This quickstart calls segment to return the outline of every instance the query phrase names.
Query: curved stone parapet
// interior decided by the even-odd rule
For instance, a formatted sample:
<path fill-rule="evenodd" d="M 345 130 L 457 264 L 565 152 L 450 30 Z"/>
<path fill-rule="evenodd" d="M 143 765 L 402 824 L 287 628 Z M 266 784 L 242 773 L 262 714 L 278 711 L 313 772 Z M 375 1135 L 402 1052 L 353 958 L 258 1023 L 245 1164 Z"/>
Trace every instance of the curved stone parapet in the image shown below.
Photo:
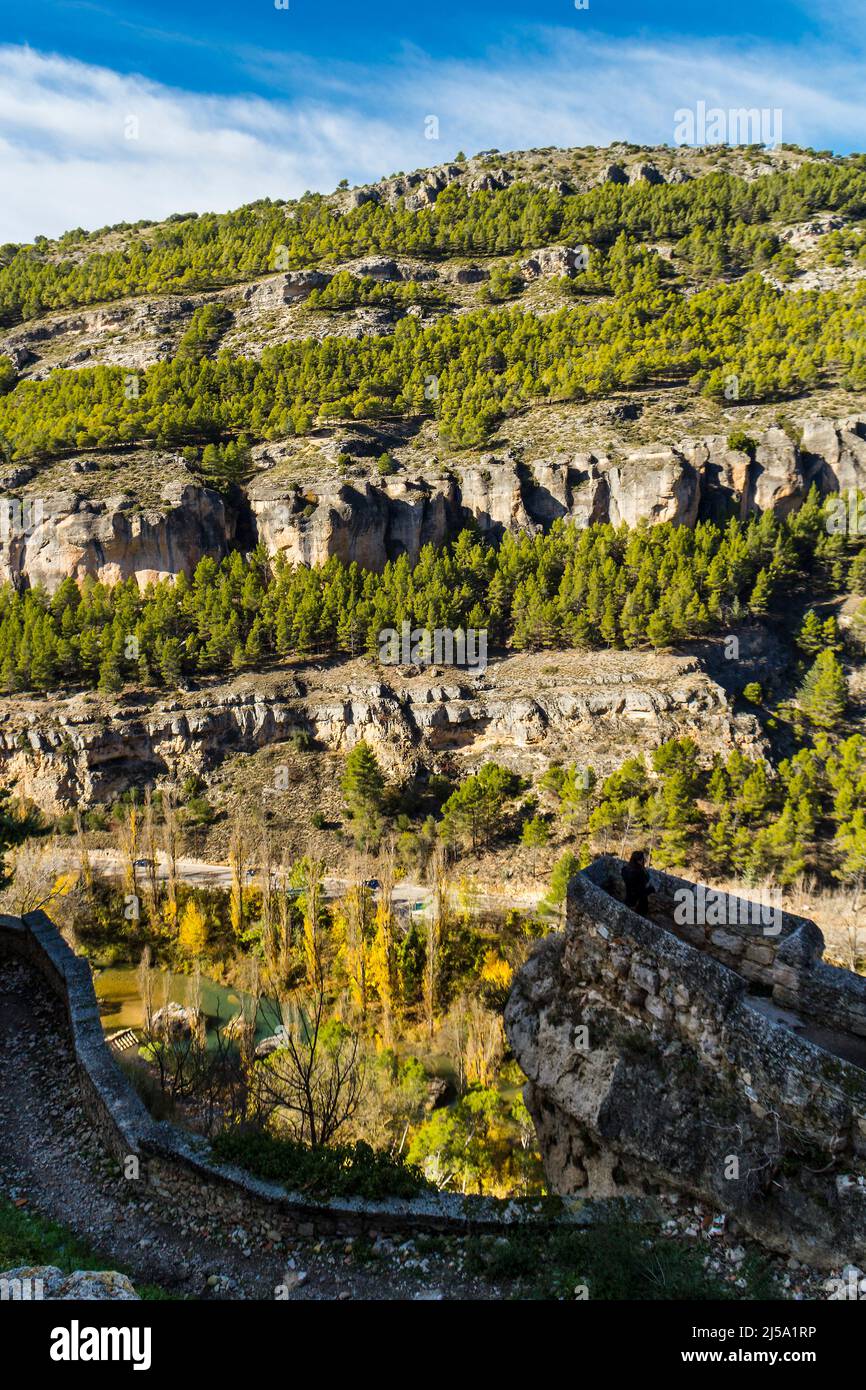
<path fill-rule="evenodd" d="M 746 1230 L 769 1245 L 825 1268 L 866 1257 L 866 1051 L 855 1025 L 866 997 L 866 981 L 820 960 L 823 941 L 814 923 L 785 914 L 765 924 L 759 912 L 741 922 L 740 899 L 731 900 L 727 924 L 675 922 L 670 911 L 676 895 L 701 886 L 658 874 L 651 919 L 635 913 L 621 899 L 620 862 L 607 857 L 571 880 L 566 931 L 543 941 L 516 977 L 504 1018 L 509 1041 L 529 1081 L 524 1094 L 538 1132 L 548 1182 L 554 1192 L 595 1197 L 680 1191 L 735 1215 Z"/>

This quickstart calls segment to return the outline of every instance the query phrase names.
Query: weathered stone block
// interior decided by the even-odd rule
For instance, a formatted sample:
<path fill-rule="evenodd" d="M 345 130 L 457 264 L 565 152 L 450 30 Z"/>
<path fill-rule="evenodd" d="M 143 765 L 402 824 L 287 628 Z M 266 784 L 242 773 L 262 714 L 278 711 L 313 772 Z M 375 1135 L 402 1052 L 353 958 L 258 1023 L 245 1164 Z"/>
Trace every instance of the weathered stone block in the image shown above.
<path fill-rule="evenodd" d="M 737 955 L 743 952 L 745 944 L 744 939 L 731 933 L 718 929 L 711 932 L 710 937 L 710 942 L 719 949 Z"/>
<path fill-rule="evenodd" d="M 659 975 L 657 971 L 649 969 L 641 964 L 637 963 L 631 966 L 630 976 L 633 982 L 641 989 L 646 991 L 650 994 L 657 994 L 659 987 Z"/>
<path fill-rule="evenodd" d="M 668 1022 L 673 1016 L 673 1010 L 658 997 L 650 995 L 646 998 L 645 1009 L 655 1018 L 661 1022 Z"/>
<path fill-rule="evenodd" d="M 759 965 L 771 965 L 774 959 L 775 953 L 772 947 L 761 943 L 750 943 L 746 946 L 745 955 L 747 959 Z"/>

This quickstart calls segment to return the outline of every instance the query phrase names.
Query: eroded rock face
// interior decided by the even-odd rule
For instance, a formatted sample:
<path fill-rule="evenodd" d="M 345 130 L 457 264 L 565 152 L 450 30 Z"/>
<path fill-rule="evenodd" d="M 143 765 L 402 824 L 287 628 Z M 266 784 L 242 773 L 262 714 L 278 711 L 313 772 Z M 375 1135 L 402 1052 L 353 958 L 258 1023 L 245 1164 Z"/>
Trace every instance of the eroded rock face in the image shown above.
<path fill-rule="evenodd" d="M 520 262 L 520 269 L 525 278 L 529 280 L 547 276 L 571 277 L 575 274 L 577 251 L 563 246 L 549 246 L 530 253 L 529 257 Z"/>
<path fill-rule="evenodd" d="M 671 522 L 680 525 L 693 525 L 697 519 L 700 501 L 700 488 L 698 474 L 676 449 L 643 449 L 629 457 L 625 464 L 612 466 L 605 470 L 608 484 L 608 518 L 615 526 L 624 522 L 633 527 L 643 518 L 654 523 Z"/>
<path fill-rule="evenodd" d="M 20 585 L 23 580 L 53 590 L 68 576 L 80 582 L 89 576 L 111 584 L 134 577 L 142 588 L 154 581 L 192 571 L 203 556 L 223 557 L 233 540 L 234 525 L 219 494 L 197 484 L 171 484 L 164 488 L 160 507 L 139 508 L 134 497 L 124 494 L 102 501 L 71 492 L 49 493 L 23 515 L 28 523 L 17 534 L 14 526 L 5 537 L 0 532 L 0 580 Z"/>
<path fill-rule="evenodd" d="M 252 284 L 245 289 L 243 295 L 245 303 L 259 310 L 269 309 L 297 302 L 308 297 L 312 290 L 326 287 L 332 278 L 330 274 L 312 269 L 302 269 L 266 279 Z"/>
<path fill-rule="evenodd" d="M 517 976 L 504 1016 L 508 1038 L 528 1081 L 524 1095 L 536 1125 L 548 1182 L 554 1192 L 597 1196 L 674 1190 L 699 1198 L 736 1217 L 745 1228 L 767 1244 L 827 1268 L 864 1257 L 866 1247 L 866 1071 L 813 1045 L 752 1006 L 745 976 L 657 924 L 630 911 L 602 886 L 616 881 L 618 861 L 601 861 L 570 885 L 566 930 L 543 941 Z M 815 963 L 815 924 L 786 918 L 780 937 L 778 974 L 790 976 L 800 936 L 809 947 L 799 969 L 823 972 L 819 994 L 800 993 L 800 1002 L 826 997 L 828 990 L 856 1005 L 863 981 L 846 990 L 842 972 Z"/>
<path fill-rule="evenodd" d="M 117 700 L 92 693 L 7 703 L 0 739 L 0 785 L 12 786 L 49 814 L 113 800 L 125 790 L 169 775 L 207 772 L 231 755 L 285 742 L 301 729 L 322 748 L 346 752 L 363 738 L 390 772 L 401 776 L 419 760 L 436 771 L 457 759 L 469 770 L 491 757 L 522 774 L 540 774 L 552 759 L 592 766 L 603 775 L 637 750 L 675 736 L 699 736 L 708 755 L 738 747 L 745 754 L 758 752 L 761 734 L 753 717 L 733 715 L 722 688 L 706 676 L 695 659 L 671 655 L 606 652 L 561 654 L 556 674 L 550 674 L 550 653 L 528 654 L 492 662 L 482 677 L 455 667 L 411 675 L 362 660 L 338 663 L 323 671 L 300 668 L 297 675 L 243 676 L 229 682 L 210 680 L 194 691 Z"/>
<path fill-rule="evenodd" d="M 546 529 L 558 517 L 582 526 L 594 522 L 694 525 L 698 520 L 771 511 L 783 516 L 801 506 L 813 484 L 823 493 L 866 485 L 866 418 L 838 422 L 813 421 L 804 426 L 802 447 L 776 427 L 756 439 L 754 454 L 730 449 L 724 436 L 686 440 L 675 446 L 639 448 L 622 459 L 591 453 L 559 454 L 525 463 L 511 452 L 488 456 L 445 477 L 425 479 L 400 476 L 376 482 L 345 483 L 318 493 L 312 500 L 298 488 L 288 492 L 263 477 L 251 484 L 248 501 L 260 536 L 270 551 L 281 551 L 291 558 L 318 565 L 334 554 L 381 570 L 387 560 L 405 552 L 414 561 L 424 543 L 439 544 L 470 521 L 494 541 L 505 533 Z"/>
<path fill-rule="evenodd" d="M 450 486 L 439 490 L 422 482 L 396 478 L 387 485 L 345 482 L 332 491 L 321 492 L 311 504 L 299 490 L 287 493 L 263 480 L 249 490 L 250 509 L 260 538 L 271 554 L 281 553 L 290 561 L 316 565 L 335 555 L 347 564 L 355 561 L 366 569 L 381 570 L 386 562 L 406 552 L 414 562 L 424 543 L 442 544 L 454 526 L 455 498 Z"/>
<path fill-rule="evenodd" d="M 783 516 L 801 506 L 813 485 L 823 493 L 857 487 L 866 489 L 866 418 L 834 422 L 816 420 L 805 423 L 800 446 L 778 427 L 758 436 L 753 454 L 729 448 L 725 436 L 688 439 L 674 446 L 640 448 L 620 460 L 594 453 L 559 454 L 525 463 L 511 452 L 492 454 L 445 477 L 425 479 L 400 476 L 376 482 L 348 483 L 322 490 L 312 501 L 298 489 L 288 492 L 262 476 L 249 487 L 250 506 L 259 534 L 269 549 L 315 565 L 334 555 L 381 569 L 387 560 L 405 552 L 414 561 L 425 542 L 439 544 L 470 521 L 493 540 L 508 532 L 545 529 L 558 517 L 582 526 L 594 522 L 694 525 L 698 520 L 771 511 Z"/>
<path fill-rule="evenodd" d="M 39 474 L 22 467 L 6 469 L 0 489 L 42 505 L 43 521 L 23 535 L 0 527 L 0 579 L 44 584 L 51 590 L 68 574 L 79 580 L 90 575 L 112 582 L 135 575 L 142 587 L 154 579 L 192 570 L 204 554 L 219 557 L 233 546 L 240 516 L 244 521 L 243 542 L 262 541 L 270 554 L 283 553 L 289 561 L 317 565 L 334 556 L 376 571 L 404 553 L 414 562 L 425 543 L 440 545 L 470 522 L 493 541 L 505 534 L 546 529 L 558 518 L 579 526 L 595 522 L 693 525 L 698 521 L 767 511 L 783 516 L 801 507 L 813 485 L 823 494 L 855 488 L 866 491 L 866 416 L 837 421 L 806 420 L 799 442 L 775 426 L 757 437 L 750 452 L 731 449 L 723 436 L 686 439 L 675 445 L 645 447 L 615 458 L 602 453 L 564 452 L 529 460 L 511 448 L 438 475 L 399 473 L 374 480 L 332 477 L 313 489 L 279 479 L 274 466 L 284 455 L 280 443 L 258 447 L 259 468 L 239 506 L 228 507 L 221 496 L 185 475 L 165 487 L 157 504 L 142 508 L 130 493 L 105 500 L 88 497 L 85 484 L 40 495 Z M 73 473 L 88 472 L 96 466 L 85 458 L 72 462 Z"/>

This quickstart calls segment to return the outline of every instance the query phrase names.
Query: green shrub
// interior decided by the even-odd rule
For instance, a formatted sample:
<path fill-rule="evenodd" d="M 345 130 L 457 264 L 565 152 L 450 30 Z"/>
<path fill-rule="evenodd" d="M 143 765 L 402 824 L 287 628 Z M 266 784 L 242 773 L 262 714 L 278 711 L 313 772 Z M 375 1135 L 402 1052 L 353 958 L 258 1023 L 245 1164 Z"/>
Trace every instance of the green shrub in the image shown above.
<path fill-rule="evenodd" d="M 323 1199 L 336 1196 L 357 1196 L 373 1199 L 390 1196 L 408 1197 L 427 1190 L 429 1185 L 420 1170 L 402 1162 L 385 1152 L 375 1150 L 362 1141 L 352 1144 L 313 1148 L 266 1133 L 251 1133 L 230 1129 L 214 1139 L 212 1147 L 216 1158 L 243 1168 L 260 1178 L 282 1183 L 287 1187 Z"/>
<path fill-rule="evenodd" d="M 212 823 L 215 818 L 215 813 L 209 801 L 204 796 L 193 796 L 187 803 L 185 810 L 185 819 L 190 823 L 198 825 L 206 825 Z"/>
<path fill-rule="evenodd" d="M 753 455 L 757 447 L 755 440 L 742 430 L 736 430 L 729 435 L 727 441 L 728 449 L 738 452 L 743 452 Z"/>

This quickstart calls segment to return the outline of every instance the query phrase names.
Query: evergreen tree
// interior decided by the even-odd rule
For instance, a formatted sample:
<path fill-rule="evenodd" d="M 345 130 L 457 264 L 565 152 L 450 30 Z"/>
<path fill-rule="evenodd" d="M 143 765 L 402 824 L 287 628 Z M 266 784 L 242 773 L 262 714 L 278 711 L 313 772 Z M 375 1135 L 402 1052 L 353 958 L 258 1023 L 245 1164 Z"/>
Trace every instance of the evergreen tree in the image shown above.
<path fill-rule="evenodd" d="M 832 728 L 838 724 L 845 712 L 848 700 L 847 682 L 839 660 L 831 650 L 825 650 L 818 655 L 797 694 L 798 703 L 812 722 L 820 727 Z"/>
<path fill-rule="evenodd" d="M 364 741 L 358 741 L 348 755 L 341 785 L 347 806 L 353 816 L 362 817 L 373 815 L 381 811 L 385 784 L 384 777 L 372 748 Z"/>

